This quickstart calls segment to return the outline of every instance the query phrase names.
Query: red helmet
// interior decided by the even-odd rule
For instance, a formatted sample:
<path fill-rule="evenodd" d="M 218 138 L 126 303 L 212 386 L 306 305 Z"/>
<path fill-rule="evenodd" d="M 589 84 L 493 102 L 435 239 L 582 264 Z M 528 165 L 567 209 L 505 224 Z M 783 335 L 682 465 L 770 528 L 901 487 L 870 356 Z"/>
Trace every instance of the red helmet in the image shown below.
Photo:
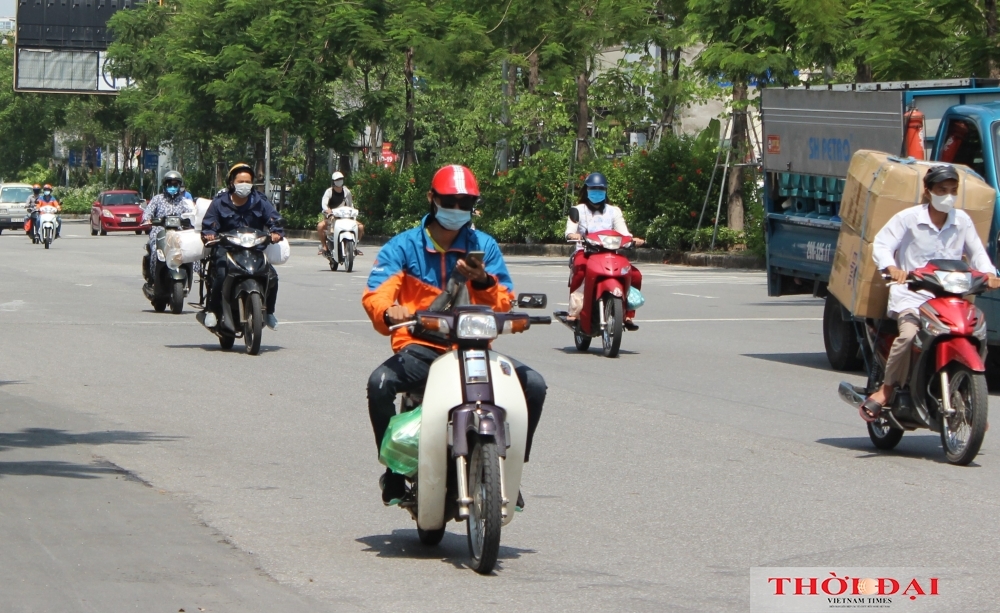
<path fill-rule="evenodd" d="M 471 170 L 461 165 L 449 165 L 443 167 L 436 172 L 432 180 L 431 188 L 436 194 L 444 196 L 480 196 L 479 188 L 475 177 Z"/>

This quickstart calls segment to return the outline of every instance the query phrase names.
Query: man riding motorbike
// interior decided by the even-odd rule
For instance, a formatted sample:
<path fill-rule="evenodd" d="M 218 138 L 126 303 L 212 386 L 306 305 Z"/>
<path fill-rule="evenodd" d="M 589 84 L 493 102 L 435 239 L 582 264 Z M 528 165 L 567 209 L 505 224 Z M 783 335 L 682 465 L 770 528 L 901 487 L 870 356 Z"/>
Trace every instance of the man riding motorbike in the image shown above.
<path fill-rule="evenodd" d="M 39 233 L 38 225 L 39 221 L 38 209 L 44 206 L 52 206 L 56 208 L 57 212 L 62 209 L 59 201 L 53 195 L 53 187 L 49 184 L 45 184 L 42 189 L 42 195 L 36 199 L 32 220 L 32 226 L 35 236 L 38 237 Z M 61 217 L 57 217 L 56 238 L 60 238 L 62 222 Z"/>
<path fill-rule="evenodd" d="M 579 223 L 568 218 L 565 233 L 566 240 L 582 241 L 588 233 L 606 230 L 613 230 L 625 235 L 631 236 L 620 208 L 607 202 L 607 180 L 602 173 L 596 172 L 587 176 L 580 194 L 579 203 L 575 207 L 579 214 Z M 575 322 L 584 306 L 584 285 L 588 255 L 582 245 L 578 245 L 571 264 L 572 273 L 569 285 L 570 293 L 567 321 Z M 631 288 L 641 289 L 642 275 L 633 263 L 631 268 L 630 279 Z M 626 310 L 623 326 L 630 331 L 638 330 L 638 326 L 633 321 L 635 310 Z M 633 237 L 634 246 L 644 245 L 643 239 Z"/>
<path fill-rule="evenodd" d="M 325 255 L 329 254 L 326 238 L 326 230 L 333 209 L 342 206 L 354 208 L 352 191 L 344 185 L 345 179 L 344 175 L 339 171 L 333 173 L 331 185 L 323 195 L 321 205 L 324 218 L 317 226 L 320 242 L 319 255 Z M 364 232 L 364 225 L 356 220 L 358 228 L 358 243 L 362 239 Z M 355 246 L 355 256 L 364 254 Z"/>
<path fill-rule="evenodd" d="M 513 285 L 496 241 L 487 234 L 471 228 L 472 213 L 480 193 L 474 174 L 466 166 L 450 165 L 437 170 L 427 195 L 430 209 L 420 226 L 393 237 L 380 251 L 373 266 L 362 302 L 376 330 L 391 337 L 394 354 L 371 374 L 367 388 L 369 412 L 378 451 L 390 421 L 395 414 L 395 397 L 398 393 L 422 390 L 431 364 L 446 348 L 412 336 L 405 326 L 390 333 L 389 327 L 409 320 L 417 310 L 427 309 L 444 290 L 453 270 L 467 278 L 470 301 L 503 312 L 510 311 L 514 299 Z M 515 370 L 525 395 L 529 417 L 525 459 L 527 463 L 533 436 L 541 415 L 547 387 L 541 374 L 514 360 Z M 383 502 L 388 505 L 406 495 L 405 477 L 387 470 L 380 480 Z M 467 258 L 467 253 L 484 251 L 483 262 Z M 517 506 L 523 508 L 523 500 L 519 492 Z"/>
<path fill-rule="evenodd" d="M 254 169 L 246 163 L 238 163 L 231 168 L 227 177 L 227 190 L 216 195 L 203 218 L 202 227 L 202 238 L 207 243 L 213 241 L 219 233 L 233 231 L 244 227 L 270 231 L 271 242 L 280 242 L 284 237 L 280 216 L 266 197 L 253 188 Z M 223 286 L 227 275 L 227 258 L 225 249 L 217 248 L 212 253 L 212 269 L 213 281 L 207 307 L 198 317 L 207 328 L 216 328 L 221 315 Z M 274 313 L 278 286 L 278 277 L 272 265 L 268 264 L 268 291 L 265 300 L 265 324 L 273 330 L 277 328 L 278 321 Z M 258 249 L 264 249 L 266 245 L 261 245 Z"/>
<path fill-rule="evenodd" d="M 143 211 L 142 225 L 148 225 L 152 219 L 173 216 L 191 215 L 193 224 L 194 203 L 182 194 L 183 182 L 182 175 L 176 171 L 169 171 L 164 175 L 162 183 L 162 192 L 154 196 Z M 149 282 L 151 282 L 155 273 L 156 259 L 151 255 L 156 253 L 156 241 L 159 234 L 163 232 L 164 228 L 157 226 L 152 226 L 149 232 L 147 244 L 147 254 L 150 254 L 147 264 Z"/>
<path fill-rule="evenodd" d="M 29 237 L 34 235 L 34 228 L 36 227 L 38 219 L 36 213 L 37 201 L 41 194 L 42 186 L 38 184 L 34 184 L 32 187 L 32 195 L 29 196 L 26 202 L 26 210 L 29 216 L 29 229 L 26 233 Z"/>
<path fill-rule="evenodd" d="M 937 259 L 959 260 L 965 254 L 971 267 L 990 276 L 987 284 L 990 289 L 1000 288 L 1000 280 L 968 214 L 954 206 L 959 186 L 959 174 L 953 166 L 942 165 L 931 168 L 924 177 L 922 204 L 900 211 L 876 234 L 873 245 L 873 258 L 878 268 L 892 278 L 888 307 L 889 316 L 897 319 L 899 333 L 890 350 L 885 369 L 883 385 L 868 397 L 859 410 L 865 421 L 875 421 L 878 415 L 891 400 L 896 388 L 904 387 L 909 376 L 911 348 L 921 324 L 918 310 L 923 303 L 934 297 L 928 292 L 914 292 L 906 286 L 908 272 L 924 267 L 929 261 Z"/>

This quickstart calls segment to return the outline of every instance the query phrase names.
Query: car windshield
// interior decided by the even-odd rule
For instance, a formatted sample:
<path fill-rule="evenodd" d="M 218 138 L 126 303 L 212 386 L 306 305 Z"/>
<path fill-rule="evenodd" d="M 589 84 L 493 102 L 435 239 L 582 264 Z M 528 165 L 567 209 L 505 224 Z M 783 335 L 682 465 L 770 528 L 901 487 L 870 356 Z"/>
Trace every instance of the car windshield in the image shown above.
<path fill-rule="evenodd" d="M 25 204 L 32 193 L 32 189 L 29 187 L 5 187 L 0 190 L 0 202 L 9 203 L 16 203 Z"/>
<path fill-rule="evenodd" d="M 125 194 L 106 194 L 103 200 L 103 204 L 112 206 L 117 205 L 133 205 L 138 204 L 138 194 Z"/>

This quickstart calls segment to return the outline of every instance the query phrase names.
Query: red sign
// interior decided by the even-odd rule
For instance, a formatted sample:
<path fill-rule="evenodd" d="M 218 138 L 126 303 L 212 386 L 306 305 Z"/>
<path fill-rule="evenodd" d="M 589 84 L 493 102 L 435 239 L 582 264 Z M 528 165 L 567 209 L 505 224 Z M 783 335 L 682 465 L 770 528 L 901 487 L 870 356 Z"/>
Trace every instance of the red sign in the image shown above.
<path fill-rule="evenodd" d="M 389 142 L 383 142 L 381 152 L 382 163 L 386 168 L 393 164 L 397 161 L 398 157 L 391 149 L 393 143 Z"/>
<path fill-rule="evenodd" d="M 767 135 L 767 153 L 772 155 L 781 154 L 781 143 L 780 136 L 776 135 Z"/>

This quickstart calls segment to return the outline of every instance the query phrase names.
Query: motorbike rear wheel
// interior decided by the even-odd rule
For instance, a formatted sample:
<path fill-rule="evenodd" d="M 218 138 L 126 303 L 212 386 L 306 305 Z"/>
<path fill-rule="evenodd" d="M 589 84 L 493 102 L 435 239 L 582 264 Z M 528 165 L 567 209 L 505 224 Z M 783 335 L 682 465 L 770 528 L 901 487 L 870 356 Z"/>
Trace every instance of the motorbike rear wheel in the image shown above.
<path fill-rule="evenodd" d="M 234 345 L 235 341 L 235 337 L 227 334 L 219 335 L 219 342 L 221 349 L 229 351 Z"/>
<path fill-rule="evenodd" d="M 468 473 L 469 494 L 473 501 L 467 521 L 468 542 L 472 560 L 470 567 L 479 574 L 489 574 L 494 570 L 499 552 L 502 518 L 502 506 L 499 456 L 496 442 L 492 440 L 485 440 L 477 438 L 470 451 Z"/>
<path fill-rule="evenodd" d="M 170 302 L 170 309 L 173 314 L 179 314 L 183 312 L 184 292 L 185 287 L 183 281 L 173 281 Z"/>
<path fill-rule="evenodd" d="M 590 347 L 592 338 L 582 333 L 579 329 L 574 329 L 574 340 L 577 351 L 587 351 Z"/>
<path fill-rule="evenodd" d="M 437 546 L 441 541 L 445 532 L 445 528 L 444 527 L 434 530 L 425 530 L 418 527 L 417 530 L 419 539 L 422 544 L 426 546 Z"/>
<path fill-rule="evenodd" d="M 164 312 L 167 307 L 167 302 L 163 300 L 155 300 L 150 302 L 156 312 Z"/>
<path fill-rule="evenodd" d="M 342 248 L 344 251 L 344 263 L 345 271 L 349 273 L 353 272 L 354 262 L 354 242 L 349 240 L 342 242 Z"/>
<path fill-rule="evenodd" d="M 985 374 L 973 372 L 964 365 L 953 364 L 949 367 L 950 404 L 955 413 L 950 417 L 944 416 L 942 420 L 941 441 L 949 463 L 964 466 L 972 462 L 980 450 L 986 430 L 988 415 L 988 393 Z"/>
<path fill-rule="evenodd" d="M 244 334 L 245 350 L 248 355 L 258 355 L 260 350 L 262 326 L 264 317 L 260 294 L 253 292 L 243 296 L 244 304 L 244 312 L 246 316 L 246 320 L 244 323 Z"/>
<path fill-rule="evenodd" d="M 621 297 L 607 295 L 604 304 L 605 320 L 606 324 L 602 335 L 603 343 L 603 353 L 605 357 L 614 358 L 618 356 L 623 333 L 623 324 L 624 312 L 623 301 Z"/>
<path fill-rule="evenodd" d="M 878 420 L 867 424 L 868 432 L 871 440 L 875 447 L 881 450 L 890 450 L 897 446 L 905 431 L 890 426 L 884 418 L 879 418 Z"/>

